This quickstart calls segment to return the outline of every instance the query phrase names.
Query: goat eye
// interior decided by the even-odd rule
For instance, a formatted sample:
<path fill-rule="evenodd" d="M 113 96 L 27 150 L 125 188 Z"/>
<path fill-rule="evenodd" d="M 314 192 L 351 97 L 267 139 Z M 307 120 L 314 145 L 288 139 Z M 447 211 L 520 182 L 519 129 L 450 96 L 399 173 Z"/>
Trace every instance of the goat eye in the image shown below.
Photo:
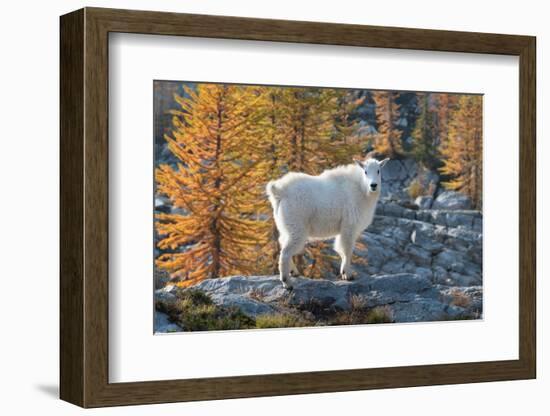
<path fill-rule="evenodd" d="M 378 174 L 379 176 L 380 172 L 378 169 Z"/>

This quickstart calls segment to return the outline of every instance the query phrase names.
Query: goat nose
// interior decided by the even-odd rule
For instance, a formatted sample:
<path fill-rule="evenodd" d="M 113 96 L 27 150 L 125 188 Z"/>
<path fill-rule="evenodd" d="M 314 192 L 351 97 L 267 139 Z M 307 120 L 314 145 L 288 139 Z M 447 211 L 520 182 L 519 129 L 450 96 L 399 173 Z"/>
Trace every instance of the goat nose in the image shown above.
<path fill-rule="evenodd" d="M 377 186 L 377 184 L 375 183 L 371 184 L 370 186 L 372 190 L 376 190 Z"/>

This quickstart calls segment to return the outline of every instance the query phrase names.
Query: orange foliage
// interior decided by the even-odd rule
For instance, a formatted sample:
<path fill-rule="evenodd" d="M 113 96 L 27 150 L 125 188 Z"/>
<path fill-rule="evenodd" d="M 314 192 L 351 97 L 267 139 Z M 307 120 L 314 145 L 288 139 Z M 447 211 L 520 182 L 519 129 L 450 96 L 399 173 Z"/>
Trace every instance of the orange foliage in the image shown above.
<path fill-rule="evenodd" d="M 263 272 L 265 259 L 258 255 L 269 240 L 268 205 L 264 202 L 263 191 L 266 169 L 265 150 L 258 139 L 256 119 L 261 116 L 256 109 L 256 105 L 261 96 L 255 87 L 249 87 L 206 84 L 200 84 L 196 91 L 186 87 L 186 97 L 174 97 L 181 108 L 174 112 L 172 136 L 165 136 L 170 150 L 180 162 L 176 168 L 162 164 L 156 171 L 157 192 L 168 196 L 174 206 L 181 209 L 185 214 L 157 214 L 156 228 L 161 238 L 158 244 L 159 248 L 173 250 L 158 257 L 156 265 L 189 283 L 207 278 L 243 273 Z"/>
<path fill-rule="evenodd" d="M 238 274 L 261 274 L 276 271 L 278 253 L 277 234 L 272 218 L 271 208 L 264 194 L 265 183 L 291 170 L 315 174 L 341 163 L 347 163 L 359 152 L 361 140 L 352 134 L 356 126 L 348 116 L 360 102 L 347 96 L 346 91 L 314 88 L 281 88 L 275 87 L 198 84 L 196 89 L 186 88 L 184 97 L 175 96 L 179 109 L 173 111 L 172 133 L 166 136 L 169 149 L 179 161 L 178 166 L 160 165 L 156 171 L 156 193 L 169 197 L 173 206 L 180 209 L 184 214 L 157 214 L 156 229 L 160 237 L 158 247 L 165 252 L 156 259 L 156 265 L 182 280 L 182 285 L 189 285 L 203 279 Z M 336 258 L 324 241 L 307 248 L 303 266 L 305 275 L 318 277 L 329 271 Z"/>
<path fill-rule="evenodd" d="M 350 162 L 353 157 L 359 156 L 367 139 L 358 135 L 358 123 L 351 115 L 362 102 L 352 91 L 317 88 L 248 86 L 215 84 L 196 84 L 195 88 L 186 87 L 184 95 L 173 97 L 178 109 L 172 110 L 172 131 L 165 136 L 169 149 L 179 163 L 175 165 L 161 164 L 155 171 L 155 193 L 169 198 L 177 213 L 157 213 L 155 225 L 159 236 L 158 247 L 162 252 L 156 260 L 156 266 L 181 280 L 181 285 L 190 285 L 204 279 L 240 274 L 251 275 L 276 273 L 278 255 L 277 232 L 264 189 L 267 182 L 292 170 L 315 175 L 326 169 Z M 434 94 L 431 100 L 437 108 L 428 110 L 434 116 L 432 124 L 426 124 L 429 100 L 425 97 L 423 112 L 414 134 L 416 146 L 441 145 L 442 173 L 448 180 L 446 186 L 466 193 L 481 204 L 481 97 L 464 95 L 459 101 L 448 94 Z M 401 143 L 402 132 L 397 128 L 400 110 L 396 100 L 400 93 L 377 91 L 372 93 L 376 106 L 377 132 L 373 140 L 376 152 L 392 157 L 403 154 Z M 338 259 L 326 241 L 308 245 L 299 266 L 307 277 L 320 277 L 335 272 L 334 265 Z M 427 126 L 436 132 L 428 137 Z"/>
<path fill-rule="evenodd" d="M 443 166 L 439 171 L 448 178 L 443 184 L 448 189 L 457 190 L 469 196 L 472 200 L 477 209 L 481 209 L 482 199 L 482 162 L 483 158 L 482 143 L 482 97 L 478 95 L 464 95 L 459 98 L 455 108 L 451 113 L 447 137 L 442 143 L 441 153 L 443 160 Z"/>

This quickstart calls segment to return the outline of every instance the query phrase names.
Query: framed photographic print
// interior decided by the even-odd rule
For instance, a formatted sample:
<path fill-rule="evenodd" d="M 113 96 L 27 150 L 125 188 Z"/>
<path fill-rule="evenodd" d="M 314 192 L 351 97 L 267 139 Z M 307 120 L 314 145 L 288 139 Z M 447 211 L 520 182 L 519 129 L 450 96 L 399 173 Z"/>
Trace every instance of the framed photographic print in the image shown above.
<path fill-rule="evenodd" d="M 522 379 L 536 377 L 535 277 L 535 37 L 89 8 L 61 16 L 61 398 L 84 407 L 91 407 Z"/>

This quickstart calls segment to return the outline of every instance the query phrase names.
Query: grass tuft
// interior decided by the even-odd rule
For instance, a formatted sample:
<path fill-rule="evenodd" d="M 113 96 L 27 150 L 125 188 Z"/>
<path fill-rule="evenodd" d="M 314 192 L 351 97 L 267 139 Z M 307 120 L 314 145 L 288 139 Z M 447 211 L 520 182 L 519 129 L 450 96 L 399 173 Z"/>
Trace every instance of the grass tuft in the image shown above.
<path fill-rule="evenodd" d="M 274 314 L 270 315 L 266 314 L 257 316 L 256 321 L 256 328 L 279 328 L 298 327 L 313 326 L 314 323 L 301 317 L 289 314 Z"/>
<path fill-rule="evenodd" d="M 370 324 L 387 323 L 394 323 L 393 311 L 390 306 L 386 305 L 384 306 L 379 306 L 372 309 L 367 313 L 366 318 L 366 323 Z"/>
<path fill-rule="evenodd" d="M 418 179 L 414 179 L 410 184 L 407 189 L 407 191 L 411 199 L 415 199 L 419 196 L 423 195 L 424 193 L 424 188 L 420 180 Z"/>
<path fill-rule="evenodd" d="M 350 305 L 351 307 L 349 311 L 342 311 L 338 313 L 328 321 L 328 325 L 347 325 L 366 324 L 389 323 L 394 322 L 393 310 L 388 305 L 371 308 L 367 308 L 367 301 L 362 295 L 352 295 L 350 298 Z"/>
<path fill-rule="evenodd" d="M 218 330 L 247 329 L 255 327 L 255 321 L 243 313 L 237 308 L 216 305 L 210 297 L 202 291 L 195 289 L 189 290 L 181 290 L 177 292 L 178 300 L 171 305 L 157 305 L 162 310 L 169 315 L 171 319 L 183 327 L 185 331 L 203 331 Z"/>

